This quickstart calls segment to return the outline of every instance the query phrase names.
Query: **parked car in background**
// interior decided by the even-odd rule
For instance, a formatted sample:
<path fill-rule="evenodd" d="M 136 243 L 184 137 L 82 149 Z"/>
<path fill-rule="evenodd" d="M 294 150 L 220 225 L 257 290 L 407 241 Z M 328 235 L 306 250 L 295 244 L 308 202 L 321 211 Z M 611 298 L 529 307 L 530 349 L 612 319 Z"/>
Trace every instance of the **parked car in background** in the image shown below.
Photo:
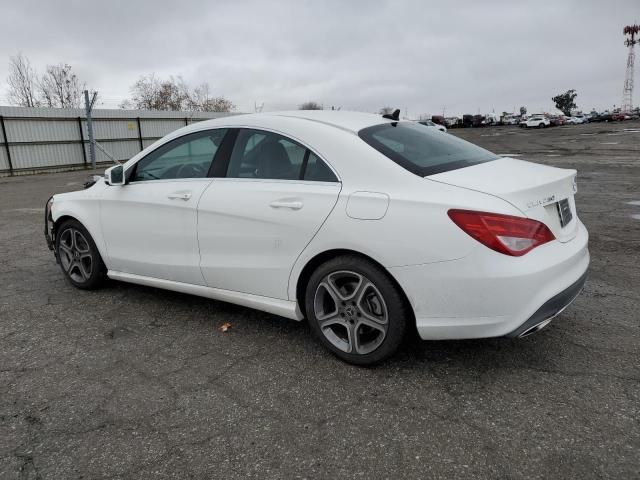
<path fill-rule="evenodd" d="M 573 125 L 577 124 L 577 121 L 575 117 L 571 116 L 566 119 L 566 123 L 569 125 Z"/>
<path fill-rule="evenodd" d="M 487 126 L 498 125 L 500 122 L 500 118 L 497 114 L 493 113 L 489 113 L 485 116 L 484 123 Z"/>
<path fill-rule="evenodd" d="M 590 121 L 595 122 L 606 122 L 611 121 L 611 113 L 609 112 L 602 112 L 595 117 Z"/>
<path fill-rule="evenodd" d="M 520 128 L 522 128 L 526 127 L 526 123 L 528 118 L 526 115 L 522 115 L 524 116 L 521 116 L 519 121 L 518 124 Z"/>
<path fill-rule="evenodd" d="M 428 120 L 420 120 L 422 121 L 418 121 L 418 123 L 427 127 L 436 129 L 442 132 L 447 132 L 447 128 L 443 125 L 441 125 L 437 124 L 432 121 Z"/>
<path fill-rule="evenodd" d="M 544 128 L 550 126 L 550 122 L 548 118 L 544 116 L 531 116 L 526 122 L 525 126 L 528 128 Z"/>
<path fill-rule="evenodd" d="M 466 115 L 463 115 L 463 127 L 464 127 L 468 128 L 473 126 L 473 115 L 468 114 L 464 114 Z"/>
<path fill-rule="evenodd" d="M 567 120 L 565 116 L 563 115 L 555 115 L 549 117 L 550 125 L 553 126 L 561 126 L 566 124 Z"/>
<path fill-rule="evenodd" d="M 572 117 L 575 119 L 575 123 L 577 124 L 581 124 L 588 123 L 588 119 L 585 115 L 581 114 L 579 114 Z"/>
<path fill-rule="evenodd" d="M 461 125 L 459 125 L 461 121 L 460 118 L 456 117 L 445 117 L 445 126 L 448 128 L 454 128 Z"/>
<path fill-rule="evenodd" d="M 478 114 L 473 116 L 473 127 L 480 127 L 485 126 L 486 122 L 485 121 L 485 117 L 482 115 Z"/>
<path fill-rule="evenodd" d="M 614 121 L 621 121 L 630 119 L 630 116 L 622 112 L 616 112 L 611 115 L 611 120 Z"/>
<path fill-rule="evenodd" d="M 436 124 L 439 125 L 445 126 L 445 120 L 444 116 L 438 115 L 434 115 L 431 117 L 431 121 Z"/>

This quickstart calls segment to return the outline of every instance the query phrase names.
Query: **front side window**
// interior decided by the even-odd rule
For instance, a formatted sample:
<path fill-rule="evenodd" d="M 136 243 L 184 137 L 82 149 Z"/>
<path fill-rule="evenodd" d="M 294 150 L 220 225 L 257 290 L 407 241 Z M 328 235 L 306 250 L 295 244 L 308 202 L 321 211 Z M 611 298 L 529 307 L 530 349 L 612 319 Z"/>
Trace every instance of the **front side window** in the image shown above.
<path fill-rule="evenodd" d="M 469 166 L 498 159 L 498 156 L 482 148 L 448 134 L 444 135 L 436 129 L 425 128 L 410 122 L 390 122 L 362 129 L 358 133 L 359 137 L 372 147 L 412 173 L 421 176 L 426 176 Z"/>
<path fill-rule="evenodd" d="M 200 178 L 207 177 L 213 159 L 226 133 L 226 129 L 216 129 L 190 134 L 172 141 L 155 150 L 138 162 L 135 167 L 131 181 L 140 181 L 164 179 Z"/>

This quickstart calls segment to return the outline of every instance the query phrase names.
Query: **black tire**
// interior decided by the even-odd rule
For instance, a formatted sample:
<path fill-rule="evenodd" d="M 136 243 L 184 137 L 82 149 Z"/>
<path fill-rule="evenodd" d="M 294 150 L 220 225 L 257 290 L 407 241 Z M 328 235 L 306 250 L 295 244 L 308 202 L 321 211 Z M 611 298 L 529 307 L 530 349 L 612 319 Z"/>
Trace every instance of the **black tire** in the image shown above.
<path fill-rule="evenodd" d="M 82 289 L 95 289 L 100 287 L 106 276 L 106 268 L 98 250 L 90 234 L 82 224 L 73 218 L 63 222 L 56 230 L 56 252 L 62 270 L 68 280 L 76 287 Z"/>
<path fill-rule="evenodd" d="M 311 329 L 323 345 L 339 358 L 354 365 L 369 366 L 379 363 L 395 354 L 405 338 L 412 315 L 403 294 L 384 270 L 369 260 L 356 255 L 344 255 L 330 260 L 318 267 L 310 278 L 305 291 L 305 311 Z M 350 294 L 349 279 L 350 274 L 354 275 L 352 283 L 357 283 L 358 275 L 363 280 L 350 292 L 355 296 L 351 300 L 335 302 L 337 291 L 329 292 L 326 286 L 330 281 L 335 287 L 342 282 L 341 294 Z M 328 310 L 332 310 L 331 302 L 336 303 L 336 312 L 328 315 L 324 314 L 325 304 L 329 304 Z M 355 353 L 350 340 L 354 334 L 356 339 Z M 327 322 L 333 325 L 321 327 L 320 322 Z M 325 320 L 318 320 L 319 315 Z"/>

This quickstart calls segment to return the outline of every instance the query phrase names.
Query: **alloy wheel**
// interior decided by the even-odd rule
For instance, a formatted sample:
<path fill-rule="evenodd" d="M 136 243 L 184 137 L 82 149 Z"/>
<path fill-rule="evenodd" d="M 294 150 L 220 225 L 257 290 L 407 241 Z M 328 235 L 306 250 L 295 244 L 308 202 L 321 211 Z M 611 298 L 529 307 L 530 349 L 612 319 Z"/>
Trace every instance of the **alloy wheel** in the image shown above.
<path fill-rule="evenodd" d="M 327 340 L 338 349 L 347 353 L 358 354 L 367 354 L 372 352 L 380 346 L 387 335 L 389 316 L 387 306 L 381 293 L 373 283 L 363 275 L 349 270 L 341 270 L 326 275 L 320 282 L 316 290 L 314 298 L 314 313 L 320 329 Z"/>
<path fill-rule="evenodd" d="M 89 280 L 91 276 L 93 268 L 93 260 L 89 243 L 81 231 L 75 228 L 67 228 L 61 233 L 58 248 L 59 259 L 64 270 L 72 280 L 78 283 L 83 283 Z"/>

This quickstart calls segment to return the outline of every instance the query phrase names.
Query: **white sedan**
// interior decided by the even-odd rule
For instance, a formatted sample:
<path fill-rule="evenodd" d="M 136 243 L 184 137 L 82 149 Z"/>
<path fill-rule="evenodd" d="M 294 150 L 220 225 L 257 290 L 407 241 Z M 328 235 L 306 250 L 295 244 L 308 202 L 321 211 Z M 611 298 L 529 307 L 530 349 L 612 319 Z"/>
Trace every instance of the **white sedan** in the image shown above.
<path fill-rule="evenodd" d="M 447 128 L 443 125 L 438 124 L 430 120 L 419 120 L 421 121 L 416 122 L 427 127 L 435 129 L 445 133 L 447 132 Z"/>
<path fill-rule="evenodd" d="M 550 126 L 550 121 L 547 117 L 541 116 L 533 116 L 526 120 L 525 126 L 528 128 L 534 127 L 537 128 L 544 128 Z"/>
<path fill-rule="evenodd" d="M 360 365 L 373 364 L 391 356 L 414 327 L 422 339 L 456 339 L 504 336 L 523 337 L 543 327 L 579 295 L 589 263 L 588 233 L 575 212 L 576 172 L 499 156 L 455 137 L 410 122 L 363 113 L 316 111 L 300 111 L 232 116 L 200 122 L 171 133 L 121 165 L 108 168 L 103 178 L 85 190 L 54 195 L 47 203 L 45 215 L 47 241 L 68 280 L 79 289 L 96 288 L 105 277 L 231 302 L 296 320 L 306 319 L 321 342 L 341 359 Z"/>

